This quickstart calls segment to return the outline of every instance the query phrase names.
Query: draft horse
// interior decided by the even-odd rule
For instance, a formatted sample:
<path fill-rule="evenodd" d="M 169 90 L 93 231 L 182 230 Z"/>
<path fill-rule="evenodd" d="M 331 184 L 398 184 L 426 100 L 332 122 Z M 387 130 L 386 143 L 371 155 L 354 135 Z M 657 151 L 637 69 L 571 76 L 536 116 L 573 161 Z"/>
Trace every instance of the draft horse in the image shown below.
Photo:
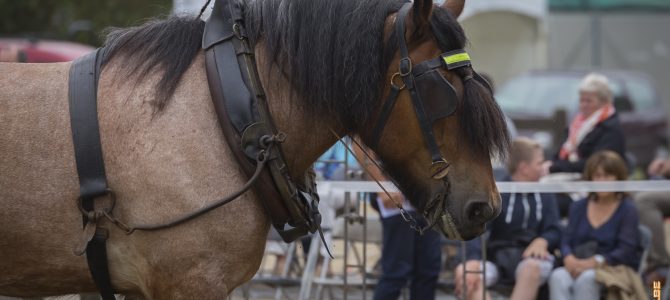
<path fill-rule="evenodd" d="M 278 129 L 287 135 L 282 147 L 291 176 L 301 176 L 337 139 L 331 130 L 340 135 L 357 135 L 377 154 L 385 169 L 411 203 L 450 238 L 469 239 L 483 232 L 485 222 L 498 214 L 500 200 L 492 174 L 490 155 L 505 150 L 508 140 L 503 117 L 490 92 L 469 65 L 451 69 L 440 63 L 445 53 L 464 48 L 467 39 L 456 19 L 463 7 L 462 1 L 452 0 L 440 7 L 429 0 L 415 0 L 405 18 L 397 18 L 402 0 L 239 0 L 269 108 Z M 197 209 L 240 188 L 247 180 L 222 135 L 207 86 L 201 40 L 205 24 L 198 18 L 171 17 L 131 28 L 112 30 L 105 44 L 109 54 L 104 62 L 98 89 L 98 114 L 107 180 L 116 192 L 115 216 L 131 224 L 160 223 Z M 68 64 L 0 64 L 0 295 L 31 297 L 96 291 L 84 258 L 71 253 L 82 232 L 81 214 L 75 204 L 79 192 L 68 111 Z M 165 230 L 127 234 L 110 224 L 107 249 L 111 280 L 116 292 L 146 299 L 221 299 L 254 275 L 260 264 L 269 227 L 268 215 L 253 189 L 230 203 L 186 223 Z M 413 93 L 423 98 L 429 123 L 420 120 Z M 449 163 L 437 169 L 431 168 L 436 153 Z M 430 111 L 431 105 L 451 107 L 448 114 Z"/>

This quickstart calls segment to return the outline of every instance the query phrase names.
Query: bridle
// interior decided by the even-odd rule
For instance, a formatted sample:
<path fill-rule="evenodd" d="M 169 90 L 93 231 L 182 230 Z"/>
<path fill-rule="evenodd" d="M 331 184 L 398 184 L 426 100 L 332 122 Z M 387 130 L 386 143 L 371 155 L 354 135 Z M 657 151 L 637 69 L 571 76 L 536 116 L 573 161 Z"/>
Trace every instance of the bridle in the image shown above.
<path fill-rule="evenodd" d="M 451 116 L 456 110 L 458 106 L 458 96 L 454 87 L 437 71 L 442 68 L 449 70 L 471 66 L 469 55 L 462 48 L 443 53 L 439 56 L 414 65 L 410 57 L 405 39 L 405 18 L 412 7 L 412 3 L 405 3 L 398 12 L 395 22 L 395 33 L 399 41 L 398 45 L 401 57 L 398 72 L 394 73 L 391 79 L 391 91 L 386 99 L 376 123 L 373 128 L 369 145 L 374 148 L 379 144 L 385 126 L 389 118 L 400 92 L 405 89 L 409 91 L 418 121 L 432 160 L 431 167 L 432 179 L 441 179 L 447 176 L 450 163 L 442 156 L 436 142 L 434 133 L 432 129 L 433 125 L 437 120 Z M 397 83 L 399 77 L 402 83 Z M 472 77 L 463 79 L 468 81 Z"/>
<path fill-rule="evenodd" d="M 440 73 L 438 69 L 455 70 L 461 68 L 469 68 L 471 72 L 461 72 L 468 74 L 461 79 L 465 82 L 474 78 L 490 90 L 489 83 L 471 69 L 471 62 L 468 53 L 461 49 L 452 50 L 441 54 L 435 58 L 423 61 L 416 65 L 412 63 L 405 38 L 405 19 L 413 4 L 408 2 L 404 4 L 398 12 L 395 21 L 394 27 L 397 38 L 400 55 L 399 69 L 391 78 L 391 90 L 383 105 L 380 113 L 370 135 L 369 146 L 374 149 L 379 145 L 384 128 L 397 101 L 399 93 L 405 89 L 409 91 L 423 137 L 431 157 L 430 173 L 432 179 L 439 180 L 445 184 L 448 194 L 450 186 L 448 176 L 450 164 L 441 154 L 434 135 L 433 126 L 436 121 L 453 115 L 458 107 L 458 94 L 450 82 Z M 431 227 L 444 216 L 449 214 L 446 210 L 446 203 L 440 199 L 446 199 L 447 195 L 437 195 L 427 202 L 423 215 L 429 220 L 429 225 L 417 231 L 421 232 Z M 407 218 L 404 213 L 402 217 L 412 225 L 416 225 L 412 218 Z M 428 215 L 432 209 L 432 216 Z"/>

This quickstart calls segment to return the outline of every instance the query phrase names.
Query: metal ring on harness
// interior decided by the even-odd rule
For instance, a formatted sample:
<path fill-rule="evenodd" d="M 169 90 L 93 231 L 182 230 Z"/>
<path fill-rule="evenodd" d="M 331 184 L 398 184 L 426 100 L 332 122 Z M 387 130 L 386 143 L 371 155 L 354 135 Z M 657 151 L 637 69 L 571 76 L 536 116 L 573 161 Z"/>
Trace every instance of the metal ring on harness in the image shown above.
<path fill-rule="evenodd" d="M 111 214 L 115 206 L 116 202 L 116 196 L 114 192 L 109 188 L 106 188 L 104 193 L 95 197 L 91 199 L 92 201 L 96 198 L 108 195 L 111 200 L 111 204 L 106 208 L 102 209 L 103 214 Z M 96 214 L 95 215 L 95 210 L 91 211 L 87 211 L 83 206 L 83 200 L 81 195 L 77 199 L 77 204 L 79 209 L 82 214 L 83 215 L 88 217 L 89 218 L 95 218 Z"/>
<path fill-rule="evenodd" d="M 403 76 L 398 72 L 397 72 L 392 75 L 390 83 L 391 83 L 391 86 L 399 90 L 403 90 L 406 86 L 406 85 L 402 79 L 400 79 L 400 83 L 401 81 L 402 85 L 397 85 L 395 82 L 396 78 L 398 78 L 398 76 Z"/>

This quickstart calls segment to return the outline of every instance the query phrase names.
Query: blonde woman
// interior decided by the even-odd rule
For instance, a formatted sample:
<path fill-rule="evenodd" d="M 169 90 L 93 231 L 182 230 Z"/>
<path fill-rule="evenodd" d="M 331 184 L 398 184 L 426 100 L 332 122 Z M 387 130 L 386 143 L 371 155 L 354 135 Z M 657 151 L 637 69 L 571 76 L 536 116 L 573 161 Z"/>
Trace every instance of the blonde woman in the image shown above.
<path fill-rule="evenodd" d="M 549 172 L 553 173 L 562 172 L 574 172 L 581 173 L 584 169 L 586 161 L 592 154 L 602 150 L 610 150 L 618 153 L 621 157 L 625 157 L 625 140 L 613 102 L 613 95 L 607 78 L 602 74 L 591 73 L 582 80 L 579 90 L 579 112 L 571 122 L 567 139 L 563 144 L 557 156 L 549 166 Z"/>

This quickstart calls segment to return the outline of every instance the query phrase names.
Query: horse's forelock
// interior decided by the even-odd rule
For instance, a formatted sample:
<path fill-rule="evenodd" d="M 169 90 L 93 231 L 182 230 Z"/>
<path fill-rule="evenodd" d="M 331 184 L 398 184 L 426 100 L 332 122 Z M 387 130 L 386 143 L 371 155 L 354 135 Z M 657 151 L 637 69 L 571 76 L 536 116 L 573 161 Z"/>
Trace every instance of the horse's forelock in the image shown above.
<path fill-rule="evenodd" d="M 461 137 L 465 140 L 474 148 L 473 150 L 483 154 L 494 155 L 504 158 L 509 144 L 509 136 L 503 113 L 486 87 L 474 80 L 470 80 L 464 84 L 464 95 L 462 100 L 460 117 Z M 434 6 L 431 22 L 431 29 L 442 51 L 447 51 L 465 48 L 467 40 L 463 29 L 448 9 L 444 7 Z"/>

